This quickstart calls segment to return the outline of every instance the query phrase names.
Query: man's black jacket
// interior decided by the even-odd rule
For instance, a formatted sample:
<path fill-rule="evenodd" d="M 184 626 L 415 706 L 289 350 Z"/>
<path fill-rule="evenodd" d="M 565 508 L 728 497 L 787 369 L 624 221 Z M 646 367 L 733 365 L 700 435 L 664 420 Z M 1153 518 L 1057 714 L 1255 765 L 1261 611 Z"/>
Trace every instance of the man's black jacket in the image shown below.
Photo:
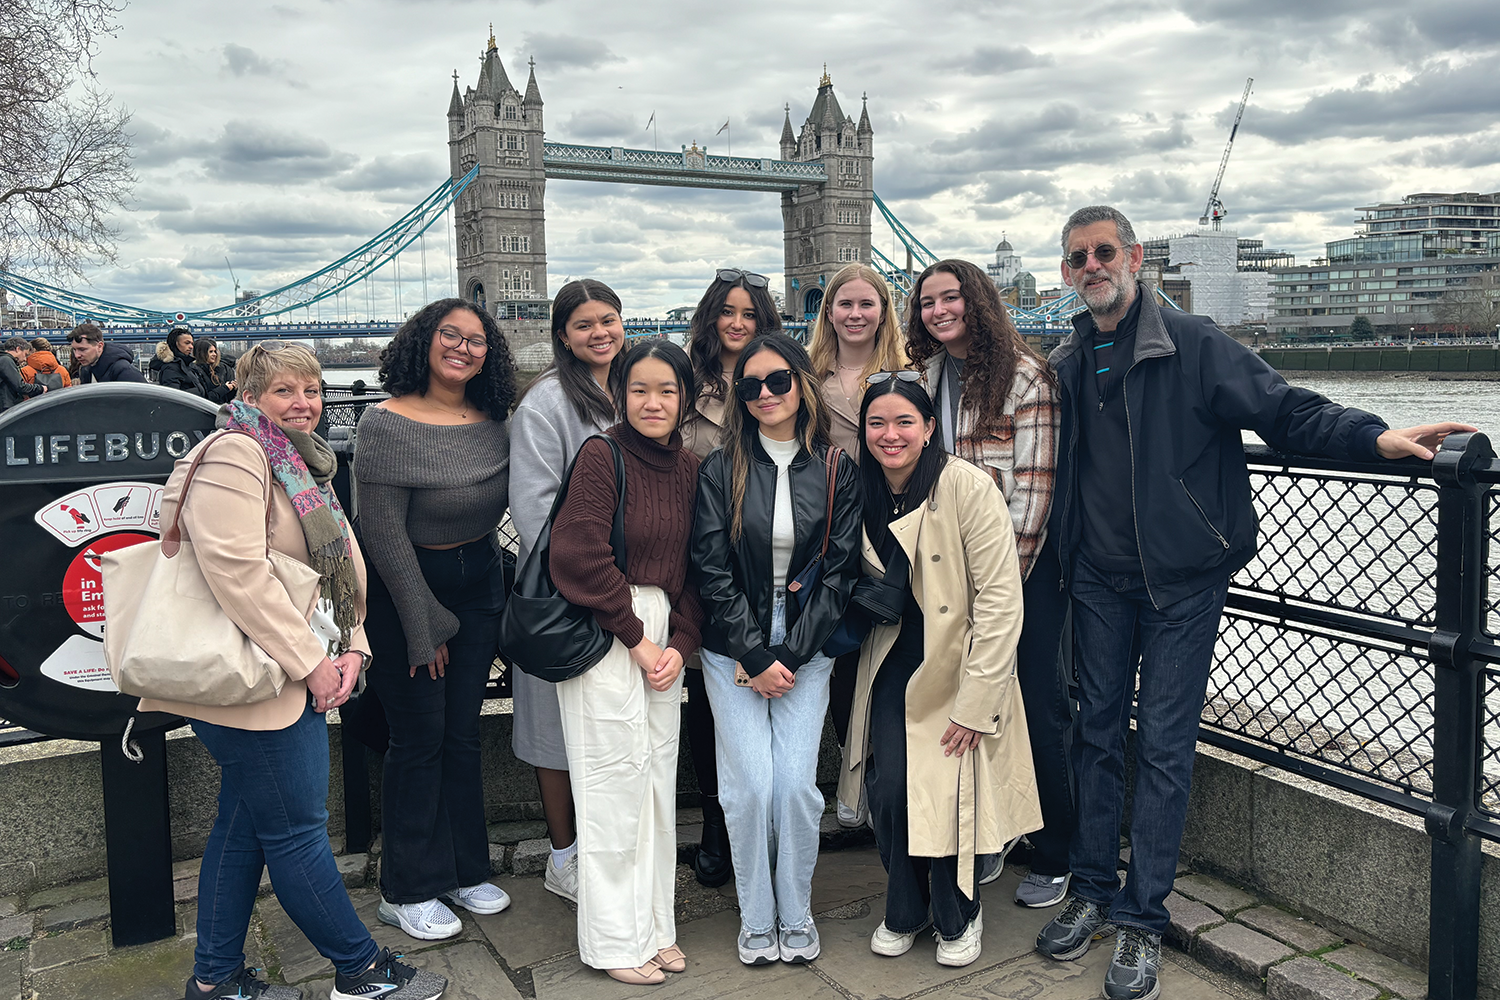
<path fill-rule="evenodd" d="M 721 449 L 710 453 L 700 466 L 690 558 L 705 615 L 703 647 L 739 661 L 751 676 L 758 675 L 778 660 L 792 672 L 818 654 L 843 616 L 860 569 L 860 543 L 863 521 L 857 466 L 849 456 L 841 453 L 836 475 L 831 530 L 820 583 L 803 608 L 790 593 L 786 603 L 786 638 L 783 644 L 770 645 L 773 580 L 770 545 L 778 469 L 756 441 L 753 446 L 743 505 L 742 533 L 738 542 L 730 542 L 730 468 Z M 795 542 L 787 577 L 791 581 L 817 556 L 821 547 L 828 505 L 825 452 L 813 457 L 803 448 L 789 466 Z"/>
<path fill-rule="evenodd" d="M 1310 390 L 1291 386 L 1259 356 L 1221 331 L 1209 318 L 1161 308 L 1148 287 L 1136 285 L 1142 301 L 1133 354 L 1123 378 L 1132 470 L 1129 482 L 1079 483 L 1076 476 L 1083 345 L 1095 326 L 1087 311 L 1073 318 L 1075 329 L 1052 353 L 1049 360 L 1058 373 L 1062 415 L 1058 444 L 1057 475 L 1048 535 L 1056 540 L 1066 576 L 1081 533 L 1079 489 L 1103 490 L 1123 503 L 1133 503 L 1137 537 L 1148 594 L 1158 609 L 1221 582 L 1249 562 L 1256 550 L 1258 521 L 1253 505 L 1240 430 L 1251 429 L 1275 450 L 1376 462 L 1375 440 L 1387 426 L 1377 415 L 1341 406 Z"/>

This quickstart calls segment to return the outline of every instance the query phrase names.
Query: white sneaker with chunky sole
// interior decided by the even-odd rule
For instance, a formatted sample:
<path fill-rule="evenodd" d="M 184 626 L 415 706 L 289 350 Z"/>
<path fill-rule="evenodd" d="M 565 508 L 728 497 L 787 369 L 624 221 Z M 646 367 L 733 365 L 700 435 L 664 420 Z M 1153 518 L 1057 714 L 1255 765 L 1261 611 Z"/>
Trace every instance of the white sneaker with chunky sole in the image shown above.
<path fill-rule="evenodd" d="M 462 922 L 441 900 L 433 899 L 416 903 L 394 904 L 382 899 L 378 908 L 378 917 L 382 922 L 399 927 L 409 936 L 422 940 L 441 940 L 455 936 L 462 931 Z"/>

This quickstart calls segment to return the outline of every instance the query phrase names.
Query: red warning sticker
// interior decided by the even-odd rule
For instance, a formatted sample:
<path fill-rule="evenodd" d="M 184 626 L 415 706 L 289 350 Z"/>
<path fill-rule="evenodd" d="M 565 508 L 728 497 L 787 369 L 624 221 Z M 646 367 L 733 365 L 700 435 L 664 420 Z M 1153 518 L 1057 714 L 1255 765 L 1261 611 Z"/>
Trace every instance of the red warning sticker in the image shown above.
<path fill-rule="evenodd" d="M 119 532 L 93 541 L 74 557 L 63 576 L 62 591 L 64 605 L 71 618 L 86 635 L 102 640 L 104 633 L 105 619 L 100 555 L 143 542 L 154 541 L 155 536 L 132 532 Z"/>

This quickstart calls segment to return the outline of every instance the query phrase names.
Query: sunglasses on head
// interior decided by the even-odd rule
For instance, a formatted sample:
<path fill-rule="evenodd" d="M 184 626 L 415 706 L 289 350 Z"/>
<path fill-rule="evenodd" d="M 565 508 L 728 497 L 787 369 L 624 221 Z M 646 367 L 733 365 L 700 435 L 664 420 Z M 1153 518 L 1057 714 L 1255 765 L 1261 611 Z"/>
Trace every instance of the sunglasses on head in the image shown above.
<path fill-rule="evenodd" d="M 750 402 L 760 397 L 763 386 L 776 396 L 784 395 L 791 390 L 795 376 L 791 369 L 781 369 L 768 373 L 764 378 L 748 376 L 737 379 L 734 384 L 736 396 L 740 401 Z"/>
<path fill-rule="evenodd" d="M 872 374 L 864 380 L 867 387 L 882 384 L 893 379 L 904 382 L 925 382 L 925 373 L 920 371 L 909 370 L 879 371 Z"/>
<path fill-rule="evenodd" d="M 1106 264 L 1113 260 L 1117 254 L 1125 251 L 1134 244 L 1118 247 L 1105 243 L 1097 246 L 1090 250 L 1076 250 L 1064 256 L 1063 260 L 1072 268 L 1079 269 L 1084 267 L 1090 254 L 1101 264 Z"/>
<path fill-rule="evenodd" d="M 731 283 L 743 280 L 746 285 L 751 287 L 764 288 L 768 287 L 768 280 L 765 276 L 755 273 L 732 268 L 723 268 L 716 272 L 718 281 Z"/>
<path fill-rule="evenodd" d="M 85 343 L 90 341 L 90 338 L 83 336 L 70 336 L 68 339 L 68 343 L 73 344 Z"/>

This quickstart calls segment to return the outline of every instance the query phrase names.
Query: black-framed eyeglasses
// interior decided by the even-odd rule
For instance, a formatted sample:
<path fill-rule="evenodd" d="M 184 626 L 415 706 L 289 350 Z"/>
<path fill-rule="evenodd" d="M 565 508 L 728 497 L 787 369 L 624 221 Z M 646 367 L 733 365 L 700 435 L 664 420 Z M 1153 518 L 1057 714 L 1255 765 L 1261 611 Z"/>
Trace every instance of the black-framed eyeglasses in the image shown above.
<path fill-rule="evenodd" d="M 1101 264 L 1106 264 L 1113 260 L 1117 254 L 1128 251 L 1133 244 L 1129 244 L 1119 247 L 1103 242 L 1090 250 L 1075 250 L 1062 258 L 1071 268 L 1078 269 L 1085 267 L 1090 253 Z"/>
<path fill-rule="evenodd" d="M 438 328 L 437 333 L 441 344 L 448 349 L 456 349 L 462 344 L 466 344 L 468 352 L 472 357 L 479 357 L 485 355 L 488 349 L 487 339 L 482 338 L 474 339 L 466 338 L 458 331 L 448 327 Z"/>
<path fill-rule="evenodd" d="M 783 395 L 790 391 L 794 381 L 794 372 L 788 368 L 770 372 L 764 378 L 751 376 L 741 377 L 735 381 L 734 387 L 737 398 L 743 402 L 750 402 L 760 397 L 763 386 L 776 396 Z"/>
<path fill-rule="evenodd" d="M 906 369 L 893 371 L 880 371 L 873 373 L 864 380 L 867 387 L 882 384 L 893 379 L 905 382 L 925 382 L 925 373 L 917 370 Z"/>
<path fill-rule="evenodd" d="M 732 283 L 742 280 L 747 286 L 759 288 L 768 288 L 768 280 L 764 275 L 733 268 L 723 268 L 716 271 L 717 279 L 724 282 Z"/>

